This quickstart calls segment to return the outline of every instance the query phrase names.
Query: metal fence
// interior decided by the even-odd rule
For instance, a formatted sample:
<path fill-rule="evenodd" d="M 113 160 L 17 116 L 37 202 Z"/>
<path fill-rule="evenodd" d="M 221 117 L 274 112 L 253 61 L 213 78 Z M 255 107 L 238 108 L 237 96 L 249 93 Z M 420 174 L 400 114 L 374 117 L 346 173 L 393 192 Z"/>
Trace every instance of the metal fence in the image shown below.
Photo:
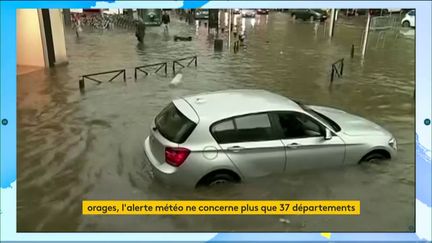
<path fill-rule="evenodd" d="M 85 80 L 87 79 L 97 83 L 98 85 L 104 82 L 111 82 L 116 78 L 122 74 L 123 74 L 123 82 L 126 82 L 126 70 L 124 69 L 118 69 L 120 70 L 115 70 L 103 72 L 88 74 L 81 76 L 79 80 L 79 87 L 81 91 L 83 91 L 85 87 Z M 96 76 L 102 75 L 106 75 L 104 74 L 115 74 L 115 75 L 111 77 L 108 81 L 106 81 L 96 78 Z"/>
<path fill-rule="evenodd" d="M 190 66 L 193 61 L 196 68 L 197 66 L 197 56 L 191 56 L 193 57 L 189 57 L 178 59 L 173 61 L 172 69 L 174 74 L 176 73 L 176 65 L 180 66 L 181 68 L 188 67 Z M 186 66 L 181 63 L 181 61 L 186 61 L 184 60 L 189 60 L 189 61 L 186 65 Z"/>
<path fill-rule="evenodd" d="M 161 62 L 163 63 L 158 63 L 146 65 L 135 67 L 134 74 L 135 81 L 137 78 L 138 71 L 143 72 L 145 76 L 149 75 L 149 71 L 148 68 L 150 68 L 157 67 L 157 68 L 154 72 L 154 73 L 158 73 L 162 68 L 164 68 L 164 72 L 166 76 L 167 74 L 167 69 L 168 63 L 166 62 Z"/>
<path fill-rule="evenodd" d="M 343 74 L 344 64 L 344 58 L 337 60 L 336 62 L 331 65 L 331 73 L 330 82 L 333 82 L 335 74 L 336 74 L 338 78 L 341 78 Z"/>
<path fill-rule="evenodd" d="M 370 26 L 370 30 L 385 30 L 389 29 L 398 28 L 400 27 L 400 16 L 398 15 L 390 15 L 386 16 L 380 16 L 372 17 L 371 20 Z"/>
<path fill-rule="evenodd" d="M 95 82 L 97 85 L 101 84 L 105 82 L 111 82 L 122 74 L 123 81 L 126 83 L 126 69 L 120 69 L 116 70 L 109 71 L 82 75 L 79 80 L 79 87 L 81 92 L 84 92 L 85 86 L 85 81 L 88 80 Z M 162 70 L 167 77 L 168 71 L 168 60 L 167 62 L 163 62 L 145 65 L 134 67 L 134 77 L 136 82 L 139 72 L 143 73 L 146 78 L 153 70 L 155 74 Z M 191 66 L 193 62 L 197 68 L 198 60 L 197 56 L 191 56 L 189 57 L 181 58 L 172 61 L 172 66 L 173 74 L 175 75 L 177 70 L 180 69 Z M 113 74 L 114 76 L 107 80 L 106 76 L 98 76 L 101 75 L 105 75 L 107 74 Z"/>

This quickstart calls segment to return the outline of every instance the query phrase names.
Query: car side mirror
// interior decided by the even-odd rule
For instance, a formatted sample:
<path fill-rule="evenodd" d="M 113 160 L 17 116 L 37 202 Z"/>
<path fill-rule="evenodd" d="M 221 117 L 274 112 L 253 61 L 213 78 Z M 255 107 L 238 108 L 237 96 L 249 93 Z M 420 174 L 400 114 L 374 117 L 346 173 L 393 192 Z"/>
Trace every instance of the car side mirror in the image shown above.
<path fill-rule="evenodd" d="M 325 135 L 324 139 L 326 140 L 330 140 L 332 137 L 332 132 L 327 128 L 325 128 Z"/>

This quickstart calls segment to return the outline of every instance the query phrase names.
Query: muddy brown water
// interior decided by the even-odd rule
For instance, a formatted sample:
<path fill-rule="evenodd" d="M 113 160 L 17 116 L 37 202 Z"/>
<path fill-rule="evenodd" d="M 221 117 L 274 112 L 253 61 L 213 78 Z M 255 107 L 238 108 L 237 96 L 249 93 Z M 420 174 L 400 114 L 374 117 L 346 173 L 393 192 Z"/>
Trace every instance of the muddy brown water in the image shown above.
<path fill-rule="evenodd" d="M 415 46 L 413 38 L 397 36 L 391 31 L 386 31 L 384 47 L 377 45 L 378 33 L 372 33 L 365 59 L 360 59 L 360 40 L 364 26 L 354 21 L 336 26 L 334 39 L 329 40 L 322 24 L 292 21 L 287 13 L 272 13 L 268 16 L 258 16 L 254 19 L 237 20 L 240 26 L 244 25 L 246 32 L 245 46 L 236 54 L 225 51 L 218 53 L 213 52 L 213 42 L 203 23 L 189 25 L 174 17 L 168 35 L 164 35 L 160 27 L 148 28 L 144 44 L 138 44 L 132 32 L 120 29 L 102 32 L 85 29 L 79 40 L 68 28 L 65 35 L 70 64 L 41 72 L 35 72 L 18 77 L 18 170 L 17 231 L 328 231 L 409 231 L 414 224 L 414 110 Z M 383 126 L 395 135 L 399 144 L 399 158 L 382 164 L 334 168 L 289 175 L 277 175 L 233 186 L 201 191 L 169 188 L 153 179 L 142 148 L 152 118 L 173 98 L 183 95 L 230 88 L 256 88 L 265 89 L 309 103 L 335 107 L 363 116 Z M 81 201 L 87 199 L 216 199 L 359 199 L 362 204 L 360 216 L 81 216 Z M 133 66 L 172 60 L 193 55 L 198 55 L 198 67 L 182 69 L 183 77 L 180 85 L 170 88 L 169 83 L 173 76 L 169 65 L 168 77 L 152 74 L 145 78 L 140 72 L 137 82 L 133 78 Z M 78 77 L 83 74 L 105 71 L 127 67 L 127 83 L 118 78 L 110 84 L 95 85 L 87 81 L 85 94 L 79 94 Z M 329 85 L 330 64 L 341 58 L 345 58 L 344 77 Z M 192 36 L 192 42 L 173 42 L 173 35 Z M 350 59 L 351 44 L 356 44 L 355 57 Z M 290 220 L 289 224 L 280 222 L 281 218 Z"/>

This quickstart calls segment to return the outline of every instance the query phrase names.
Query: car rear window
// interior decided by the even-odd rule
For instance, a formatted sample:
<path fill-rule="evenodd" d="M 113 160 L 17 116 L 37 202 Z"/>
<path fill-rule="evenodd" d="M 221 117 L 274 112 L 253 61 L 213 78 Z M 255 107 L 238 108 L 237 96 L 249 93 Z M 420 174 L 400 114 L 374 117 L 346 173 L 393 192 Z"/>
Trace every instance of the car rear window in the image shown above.
<path fill-rule="evenodd" d="M 166 107 L 156 116 L 155 121 L 156 127 L 161 134 L 167 139 L 173 142 L 178 143 L 183 143 L 189 136 L 192 132 L 195 127 L 196 127 L 196 123 L 193 122 L 180 112 L 173 103 L 171 103 Z"/>

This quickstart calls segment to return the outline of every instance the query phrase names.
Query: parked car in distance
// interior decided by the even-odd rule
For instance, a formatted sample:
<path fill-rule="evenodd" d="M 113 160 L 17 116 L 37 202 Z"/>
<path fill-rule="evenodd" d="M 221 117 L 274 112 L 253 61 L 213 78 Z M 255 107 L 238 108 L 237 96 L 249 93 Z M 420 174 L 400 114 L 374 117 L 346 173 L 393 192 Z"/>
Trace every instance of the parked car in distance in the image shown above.
<path fill-rule="evenodd" d="M 239 9 L 234 9 L 233 12 L 233 14 L 241 14 L 241 10 Z"/>
<path fill-rule="evenodd" d="M 305 21 L 310 20 L 314 21 L 318 20 L 321 21 L 321 22 L 326 20 L 328 16 L 327 15 L 326 11 L 324 11 L 320 9 L 295 9 L 291 11 L 291 16 L 295 19 L 301 19 Z"/>
<path fill-rule="evenodd" d="M 242 10 L 241 13 L 242 17 L 255 17 L 256 15 L 256 11 L 251 9 L 244 9 L 246 10 Z"/>
<path fill-rule="evenodd" d="M 257 9 L 257 14 L 262 15 L 264 15 L 269 14 L 269 10 L 267 9 Z"/>
<path fill-rule="evenodd" d="M 188 96 L 173 100 L 159 113 L 151 124 L 150 135 L 145 139 L 144 150 L 153 171 L 154 176 L 171 185 L 179 185 L 193 187 L 204 185 L 210 186 L 221 183 L 246 181 L 254 178 L 277 173 L 292 172 L 317 168 L 347 165 L 393 158 L 396 154 L 397 148 L 396 139 L 387 131 L 378 125 L 361 117 L 333 108 L 309 105 L 263 90 L 227 90 Z"/>
<path fill-rule="evenodd" d="M 415 27 L 415 10 L 410 10 L 412 11 L 407 12 L 404 17 L 401 21 L 402 26 L 405 27 Z"/>

